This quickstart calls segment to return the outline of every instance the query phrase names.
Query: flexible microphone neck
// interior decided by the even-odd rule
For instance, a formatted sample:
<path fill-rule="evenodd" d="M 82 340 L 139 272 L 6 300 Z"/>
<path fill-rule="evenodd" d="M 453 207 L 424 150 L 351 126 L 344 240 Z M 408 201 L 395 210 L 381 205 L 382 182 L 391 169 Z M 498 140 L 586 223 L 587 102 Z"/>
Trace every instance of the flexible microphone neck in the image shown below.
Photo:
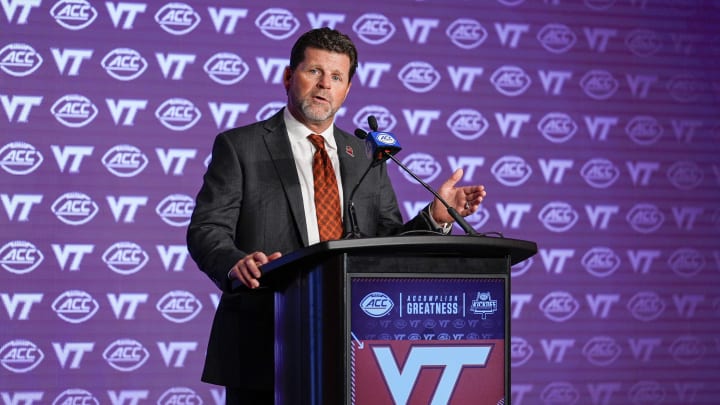
<path fill-rule="evenodd" d="M 349 225 L 350 229 L 343 238 L 346 239 L 352 239 L 363 238 L 358 224 L 357 217 L 355 210 L 355 206 L 353 200 L 355 194 L 359 187 L 362 182 L 374 165 L 372 161 L 368 167 L 365 171 L 352 190 L 349 196 L 348 203 L 348 213 Z"/>

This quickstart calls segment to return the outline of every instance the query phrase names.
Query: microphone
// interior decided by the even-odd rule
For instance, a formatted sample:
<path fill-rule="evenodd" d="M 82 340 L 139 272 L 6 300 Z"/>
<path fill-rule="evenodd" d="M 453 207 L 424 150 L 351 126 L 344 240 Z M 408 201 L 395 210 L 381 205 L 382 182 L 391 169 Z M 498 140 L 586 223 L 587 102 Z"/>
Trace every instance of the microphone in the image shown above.
<path fill-rule="evenodd" d="M 463 229 L 467 235 L 479 235 L 475 229 L 467 223 L 463 217 L 451 206 L 431 187 L 417 176 L 408 168 L 394 156 L 401 148 L 397 140 L 392 133 L 386 132 L 377 132 L 378 128 L 376 118 L 371 115 L 368 118 L 368 123 L 372 131 L 364 137 L 359 135 L 358 131 L 362 134 L 366 133 L 362 129 L 355 130 L 355 135 L 362 139 L 366 139 L 366 150 L 371 151 L 373 159 L 371 167 L 384 161 L 390 159 L 411 176 L 442 203 L 450 215 L 456 222 Z"/>

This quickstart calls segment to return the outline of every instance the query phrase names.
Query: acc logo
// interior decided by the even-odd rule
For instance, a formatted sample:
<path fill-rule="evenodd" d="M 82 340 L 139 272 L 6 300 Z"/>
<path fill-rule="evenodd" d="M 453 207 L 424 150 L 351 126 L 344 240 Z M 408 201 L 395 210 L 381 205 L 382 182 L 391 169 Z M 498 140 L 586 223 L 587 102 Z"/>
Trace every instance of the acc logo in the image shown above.
<path fill-rule="evenodd" d="M 666 395 L 664 387 L 656 381 L 639 381 L 630 388 L 628 395 L 633 404 L 658 404 L 663 402 Z"/>
<path fill-rule="evenodd" d="M 141 343 L 133 339 L 118 339 L 108 346 L 103 353 L 103 358 L 107 361 L 110 366 L 119 371 L 126 372 L 134 371 L 143 365 L 149 357 L 149 352 Z"/>
<path fill-rule="evenodd" d="M 389 314 L 394 306 L 394 304 L 391 298 L 382 292 L 373 292 L 366 295 L 361 301 L 359 305 L 364 313 L 371 317 L 379 318 Z"/>
<path fill-rule="evenodd" d="M 116 176 L 125 178 L 134 177 L 144 170 L 148 163 L 148 158 L 141 150 L 134 146 L 130 145 L 116 145 L 107 151 L 103 156 L 101 160 L 106 169 Z"/>
<path fill-rule="evenodd" d="M 667 177 L 671 184 L 678 189 L 683 190 L 691 190 L 700 185 L 704 177 L 703 170 L 691 161 L 678 161 L 669 167 L 667 171 Z"/>
<path fill-rule="evenodd" d="M 183 131 L 189 129 L 198 122 L 202 115 L 199 109 L 193 103 L 186 99 L 180 98 L 171 98 L 162 103 L 155 112 L 155 116 L 160 120 L 161 124 L 167 128 L 174 131 Z"/>
<path fill-rule="evenodd" d="M 488 35 L 486 30 L 478 21 L 473 19 L 459 18 L 449 25 L 446 30 L 446 34 L 453 44 L 463 49 L 473 49 L 481 45 L 486 39 Z"/>
<path fill-rule="evenodd" d="M 648 116 L 636 116 L 627 123 L 625 127 L 625 132 L 633 142 L 639 145 L 650 145 L 655 143 L 660 139 L 663 134 L 664 130 L 663 128 L 654 117 Z"/>
<path fill-rule="evenodd" d="M 519 277 L 526 273 L 532 266 L 533 262 L 533 258 L 529 258 L 525 260 L 512 266 L 511 267 L 511 277 Z"/>
<path fill-rule="evenodd" d="M 513 187 L 519 186 L 525 183 L 529 179 L 532 174 L 532 168 L 527 164 L 523 158 L 516 156 L 506 155 L 496 161 L 491 168 L 491 172 L 500 183 L 506 186 Z"/>
<path fill-rule="evenodd" d="M 596 188 L 607 188 L 613 185 L 619 177 L 620 173 L 619 169 L 609 160 L 601 158 L 594 158 L 585 163 L 582 168 L 580 174 L 589 186 Z"/>
<path fill-rule="evenodd" d="M 75 128 L 83 127 L 91 122 L 98 115 L 98 109 L 86 96 L 75 94 L 70 94 L 62 97 L 55 102 L 51 108 L 51 112 L 60 123 L 66 127 Z"/>
<path fill-rule="evenodd" d="M 56 21 L 61 26 L 69 30 L 80 30 L 85 28 L 94 22 L 98 15 L 96 9 L 88 2 L 84 0 L 60 0 L 50 9 L 50 14 Z"/>
<path fill-rule="evenodd" d="M 53 302 L 51 307 L 60 318 L 65 321 L 70 323 L 77 324 L 82 323 L 90 319 L 99 310 L 99 304 L 90 294 L 84 291 L 76 290 L 69 290 L 58 296 Z"/>
<path fill-rule="evenodd" d="M 513 336 L 511 339 L 510 348 L 511 366 L 516 367 L 520 366 L 526 363 L 532 356 L 534 352 L 533 348 L 523 337 Z"/>
<path fill-rule="evenodd" d="M 59 196 L 52 205 L 51 210 L 59 220 L 66 224 L 76 226 L 85 224 L 91 221 L 99 211 L 98 205 L 86 194 L 78 192 L 69 192 Z"/>
<path fill-rule="evenodd" d="M 34 72 L 39 68 L 43 61 L 42 57 L 30 45 L 19 43 L 12 43 L 0 49 L 0 69 L 11 76 L 20 77 L 28 76 Z"/>
<path fill-rule="evenodd" d="M 197 27 L 201 20 L 200 15 L 193 10 L 193 8 L 186 4 L 177 2 L 173 2 L 167 4 L 157 11 L 154 17 L 156 21 L 163 30 L 173 35 L 184 35 L 189 33 Z"/>
<path fill-rule="evenodd" d="M 549 141 L 557 144 L 566 142 L 574 136 L 578 128 L 577 124 L 575 122 L 568 114 L 559 112 L 552 112 L 545 115 L 538 123 L 537 127 L 541 134 Z"/>
<path fill-rule="evenodd" d="M 21 275 L 29 273 L 39 266 L 44 257 L 41 251 L 37 249 L 35 245 L 27 241 L 16 240 L 7 243 L 0 248 L 0 266 L 6 270 L 14 274 Z"/>
<path fill-rule="evenodd" d="M 264 105 L 257 113 L 255 117 L 259 121 L 265 120 L 281 110 L 285 106 L 286 102 L 275 101 L 277 102 L 270 102 Z"/>
<path fill-rule="evenodd" d="M 564 232 L 573 227 L 579 218 L 579 214 L 575 211 L 571 205 L 565 202 L 555 201 L 545 205 L 538 215 L 538 218 L 547 229 L 553 232 Z"/>
<path fill-rule="evenodd" d="M 592 249 L 588 250 L 582 258 L 581 263 L 587 272 L 596 277 L 601 278 L 607 277 L 613 274 L 619 267 L 621 263 L 620 257 L 611 249 L 606 247 L 593 247 Z"/>
<path fill-rule="evenodd" d="M 581 87 L 587 96 L 596 100 L 605 100 L 613 96 L 619 86 L 618 82 L 609 72 L 602 70 L 591 70 L 584 75 L 580 82 Z"/>
<path fill-rule="evenodd" d="M 360 39 L 369 44 L 378 45 L 388 41 L 394 34 L 396 29 L 393 23 L 385 16 L 381 14 L 367 13 L 361 16 L 354 22 L 352 27 L 354 32 L 358 35 Z"/>
<path fill-rule="evenodd" d="M 490 217 L 489 211 L 485 207 L 481 207 L 477 211 L 470 215 L 464 218 L 476 229 L 479 229 L 483 227 L 489 219 Z M 456 226 L 460 226 L 457 223 Z"/>
<path fill-rule="evenodd" d="M 423 153 L 412 153 L 403 160 L 403 164 L 424 181 L 428 183 L 437 178 L 442 171 L 440 164 L 431 155 Z M 409 182 L 416 184 L 418 184 L 418 182 L 403 170 L 399 168 L 398 169 Z"/>
<path fill-rule="evenodd" d="M 102 255 L 102 259 L 113 272 L 123 275 L 130 275 L 139 271 L 147 264 L 149 257 L 147 253 L 136 243 L 124 241 L 126 242 L 118 242 L 109 247 Z"/>
<path fill-rule="evenodd" d="M 12 175 L 26 175 L 31 173 L 37 169 L 43 161 L 43 156 L 33 145 L 19 141 L 8 143 L 0 149 L 0 167 Z"/>
<path fill-rule="evenodd" d="M 68 389 L 63 392 L 56 397 L 51 405 L 83 404 L 84 405 L 100 405 L 99 401 L 93 394 L 86 390 L 85 389 L 74 389 Z"/>
<path fill-rule="evenodd" d="M 690 74 L 681 74 L 673 77 L 667 84 L 667 88 L 672 98 L 679 102 L 687 103 L 697 101 L 703 89 L 707 87 L 707 84 L 700 79 Z"/>
<path fill-rule="evenodd" d="M 646 203 L 640 203 L 633 206 L 626 216 L 626 219 L 630 225 L 635 231 L 646 234 L 655 232 L 661 227 L 665 219 L 664 215 L 655 205 Z"/>
<path fill-rule="evenodd" d="M 267 37 L 274 40 L 283 40 L 293 35 L 300 25 L 299 21 L 294 16 L 290 11 L 280 8 L 271 8 L 266 10 L 257 17 L 255 21 L 256 27 L 260 29 L 263 34 Z"/>
<path fill-rule="evenodd" d="M 637 29 L 628 33 L 625 39 L 625 44 L 629 50 L 637 56 L 644 57 L 652 56 L 660 50 L 662 46 L 662 41 L 659 35 L 654 31 L 642 29 Z"/>
<path fill-rule="evenodd" d="M 232 53 L 220 52 L 208 59 L 204 66 L 204 70 L 212 80 L 221 85 L 231 85 L 239 82 L 249 73 L 249 67 L 240 56 Z"/>
<path fill-rule="evenodd" d="M 454 112 L 448 119 L 446 125 L 457 138 L 468 141 L 476 139 L 480 137 L 486 132 L 489 127 L 488 121 L 479 111 L 472 109 L 461 109 Z"/>
<path fill-rule="evenodd" d="M 555 291 L 545 296 L 539 305 L 539 308 L 547 318 L 555 322 L 563 322 L 569 320 L 579 310 L 579 303 L 570 293 L 562 291 Z"/>
<path fill-rule="evenodd" d="M 138 78 L 147 69 L 148 64 L 145 58 L 136 50 L 128 48 L 116 48 L 105 55 L 100 64 L 110 76 L 121 81 L 129 81 Z"/>
<path fill-rule="evenodd" d="M 426 62 L 418 61 L 413 61 L 405 65 L 398 74 L 399 79 L 407 89 L 417 93 L 424 93 L 433 89 L 439 82 L 441 78 L 440 74 L 433 66 Z"/>
<path fill-rule="evenodd" d="M 202 306 L 201 302 L 191 293 L 187 291 L 175 290 L 167 293 L 156 303 L 156 308 L 162 315 L 166 319 L 175 323 L 184 323 L 191 320 L 200 313 Z"/>
<path fill-rule="evenodd" d="M 674 251 L 672 255 L 668 258 L 668 263 L 673 272 L 677 275 L 682 277 L 689 278 L 695 276 L 705 267 L 706 263 L 705 257 L 698 250 L 689 248 L 682 248 Z"/>
<path fill-rule="evenodd" d="M 8 342 L 0 348 L 0 364 L 8 370 L 15 373 L 24 373 L 32 370 L 38 366 L 45 356 L 37 345 L 30 341 L 21 339 L 17 339 Z"/>
<path fill-rule="evenodd" d="M 561 24 L 550 23 L 544 26 L 537 34 L 537 39 L 544 48 L 551 53 L 560 54 L 567 52 L 575 45 L 577 38 L 573 31 L 568 26 Z"/>
<path fill-rule="evenodd" d="M 529 87 L 532 81 L 522 68 L 516 66 L 504 65 L 497 69 L 491 76 L 490 81 L 493 84 L 497 91 L 506 96 L 518 96 L 524 93 Z"/>
<path fill-rule="evenodd" d="M 180 404 L 197 405 L 202 405 L 203 403 L 202 399 L 196 392 L 189 388 L 185 387 L 172 387 L 164 392 L 157 401 L 157 405 L 176 405 Z"/>
<path fill-rule="evenodd" d="M 669 351 L 674 359 L 679 363 L 686 365 L 691 365 L 696 363 L 705 357 L 707 349 L 704 343 L 697 336 L 679 336 L 670 346 Z"/>
<path fill-rule="evenodd" d="M 604 336 L 595 336 L 585 344 L 582 350 L 583 354 L 590 363 L 597 366 L 608 366 L 617 360 L 621 354 L 622 350 L 615 340 L 610 337 Z"/>
<path fill-rule="evenodd" d="M 171 226 L 182 227 L 188 225 L 195 205 L 194 199 L 186 195 L 178 194 L 172 194 L 163 199 L 156 207 L 156 212 L 164 222 Z"/>
<path fill-rule="evenodd" d="M 383 106 L 377 105 L 367 105 L 359 110 L 353 117 L 353 123 L 358 127 L 366 130 L 370 129 L 367 122 L 367 116 L 375 116 L 379 128 L 382 128 L 386 131 L 392 131 L 397 122 L 395 117 L 388 109 Z"/>
<path fill-rule="evenodd" d="M 575 387 L 570 382 L 564 382 L 556 381 L 547 385 L 543 390 L 540 395 L 542 403 L 548 405 L 574 405 L 579 401 L 580 395 Z"/>
<path fill-rule="evenodd" d="M 632 296 L 627 304 L 627 308 L 633 317 L 638 320 L 646 322 L 652 321 L 660 317 L 664 311 L 666 306 L 664 302 L 656 292 L 645 291 L 641 291 Z"/>

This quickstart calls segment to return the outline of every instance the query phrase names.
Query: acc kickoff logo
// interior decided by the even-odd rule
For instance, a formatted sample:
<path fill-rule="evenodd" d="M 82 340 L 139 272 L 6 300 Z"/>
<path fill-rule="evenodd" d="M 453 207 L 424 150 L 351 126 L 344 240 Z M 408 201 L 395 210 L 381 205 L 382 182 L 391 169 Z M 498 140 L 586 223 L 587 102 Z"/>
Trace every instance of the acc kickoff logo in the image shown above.
<path fill-rule="evenodd" d="M 417 93 L 425 93 L 431 91 L 439 82 L 441 78 L 440 73 L 429 63 L 421 61 L 413 61 L 405 65 L 398 74 L 398 78 L 408 90 Z"/>
<path fill-rule="evenodd" d="M 89 293 L 79 290 L 69 290 L 58 296 L 52 303 L 51 307 L 60 318 L 65 321 L 70 323 L 77 324 L 82 323 L 90 319 L 99 310 L 99 304 Z"/>
<path fill-rule="evenodd" d="M 102 255 L 102 259 L 113 272 L 123 275 L 131 275 L 141 270 L 147 263 L 149 259 L 149 255 L 137 244 L 133 242 L 126 242 L 118 242 L 109 247 Z"/>
<path fill-rule="evenodd" d="M 208 59 L 204 66 L 204 70 L 212 80 L 221 85 L 231 85 L 239 82 L 249 73 L 249 65 L 239 56 L 235 54 L 226 52 L 219 52 Z"/>
<path fill-rule="evenodd" d="M 105 55 L 101 62 L 101 65 L 109 75 L 115 79 L 122 81 L 130 81 L 135 79 L 142 75 L 148 66 L 146 59 L 136 50 L 128 48 L 116 48 Z"/>
<path fill-rule="evenodd" d="M 486 132 L 489 127 L 488 120 L 479 111 L 472 109 L 459 109 L 452 114 L 448 119 L 446 125 L 457 138 L 467 141 L 473 140 L 479 138 Z"/>
<path fill-rule="evenodd" d="M 189 129 L 195 125 L 200 119 L 202 115 L 199 109 L 189 100 L 181 98 L 171 98 L 162 103 L 155 111 L 155 115 L 162 125 L 171 130 L 176 131 L 184 131 Z"/>
<path fill-rule="evenodd" d="M 103 353 L 103 357 L 111 367 L 119 371 L 126 372 L 131 372 L 141 367 L 149 359 L 149 352 L 141 343 L 133 339 L 118 339 L 108 346 Z"/>
<path fill-rule="evenodd" d="M 446 34 L 453 44 L 460 48 L 468 50 L 473 49 L 481 45 L 487 38 L 488 34 L 486 29 L 476 20 L 472 19 L 460 18 L 451 23 L 446 30 Z"/>
<path fill-rule="evenodd" d="M 20 77 L 28 76 L 34 72 L 39 68 L 43 61 L 42 57 L 30 45 L 19 43 L 15 43 L 4 46 L 0 51 L 0 69 L 11 76 Z"/>
<path fill-rule="evenodd" d="M 366 295 L 360 302 L 360 307 L 365 314 L 374 318 L 379 318 L 385 316 L 390 313 L 394 306 L 394 304 L 391 298 L 382 292 L 373 292 Z"/>
<path fill-rule="evenodd" d="M 7 172 L 13 175 L 26 175 L 35 171 L 43 161 L 43 156 L 33 145 L 23 142 L 18 141 L 9 143 L 0 148 L 0 167 Z"/>
<path fill-rule="evenodd" d="M 14 274 L 19 275 L 30 273 L 40 265 L 44 258 L 42 252 L 34 245 L 31 242 L 19 240 L 15 240 L 7 243 L 0 248 L 0 267 Z"/>
<path fill-rule="evenodd" d="M 255 23 L 256 27 L 267 37 L 274 40 L 283 40 L 293 35 L 300 26 L 300 22 L 291 12 L 286 9 L 278 8 L 271 8 L 264 11 L 256 18 Z"/>
<path fill-rule="evenodd" d="M 26 373 L 36 368 L 44 358 L 44 354 L 40 348 L 31 341 L 20 339 L 15 339 L 4 344 L 0 349 L 0 364 L 8 370 L 14 373 Z"/>
<path fill-rule="evenodd" d="M 52 205 L 51 210 L 60 221 L 66 224 L 76 226 L 83 225 L 89 222 L 96 216 L 99 211 L 99 207 L 90 197 L 83 193 L 79 192 L 69 192 L 59 196 Z"/>
<path fill-rule="evenodd" d="M 118 177 L 127 178 L 136 176 L 144 170 L 149 161 L 148 157 L 136 146 L 122 144 L 124 145 L 117 145 L 108 150 L 101 159 L 102 163 L 108 171 Z"/>
<path fill-rule="evenodd" d="M 191 7 L 185 3 L 173 2 L 167 4 L 157 11 L 154 17 L 155 20 L 165 32 L 178 36 L 188 34 L 197 27 L 201 20 L 200 15 Z"/>
<path fill-rule="evenodd" d="M 76 94 L 69 94 L 58 99 L 51 107 L 51 112 L 58 121 L 64 126 L 72 128 L 79 128 L 87 125 L 98 115 L 98 108 L 94 105 L 90 99 L 82 95 Z"/>
<path fill-rule="evenodd" d="M 352 29 L 362 41 L 372 45 L 377 45 L 387 42 L 394 34 L 396 29 L 393 23 L 385 16 L 381 14 L 367 13 L 359 17 L 353 24 Z"/>
<path fill-rule="evenodd" d="M 490 292 L 478 292 L 476 298 L 472 300 L 471 304 L 470 311 L 474 314 L 480 315 L 483 320 L 487 319 L 487 315 L 494 315 L 498 309 L 497 300 L 492 299 Z"/>
<path fill-rule="evenodd" d="M 69 30 L 81 30 L 87 27 L 94 22 L 98 15 L 97 10 L 88 2 L 84 0 L 63 0 L 56 2 L 50 11 L 50 14 L 59 25 Z"/>
<path fill-rule="evenodd" d="M 200 312 L 202 308 L 202 303 L 191 293 L 187 291 L 175 290 L 167 293 L 156 303 L 156 308 L 162 315 L 166 319 L 175 323 L 184 323 L 189 321 L 196 317 Z"/>

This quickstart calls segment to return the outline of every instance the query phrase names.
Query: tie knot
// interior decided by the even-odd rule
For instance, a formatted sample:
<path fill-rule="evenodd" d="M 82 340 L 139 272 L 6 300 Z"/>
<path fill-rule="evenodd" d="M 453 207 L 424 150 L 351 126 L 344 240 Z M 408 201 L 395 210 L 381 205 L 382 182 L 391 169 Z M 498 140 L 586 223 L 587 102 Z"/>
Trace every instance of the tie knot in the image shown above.
<path fill-rule="evenodd" d="M 325 150 L 324 139 L 321 135 L 316 134 L 312 134 L 307 137 L 310 141 L 315 147 L 316 149 L 321 150 Z"/>

